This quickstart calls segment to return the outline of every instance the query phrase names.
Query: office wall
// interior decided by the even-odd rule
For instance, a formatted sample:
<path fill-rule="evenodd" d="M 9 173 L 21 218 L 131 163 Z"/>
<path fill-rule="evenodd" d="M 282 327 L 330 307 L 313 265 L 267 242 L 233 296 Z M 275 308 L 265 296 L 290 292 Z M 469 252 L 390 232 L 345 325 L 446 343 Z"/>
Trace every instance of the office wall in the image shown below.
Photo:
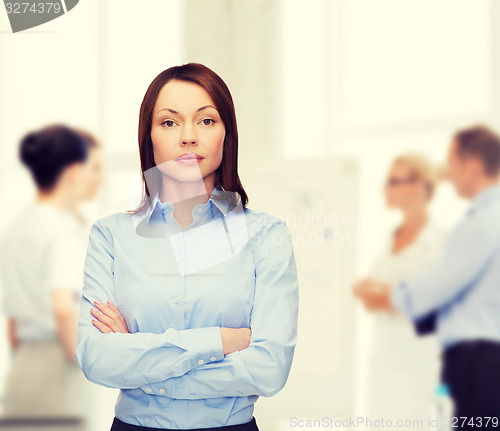
<path fill-rule="evenodd" d="M 241 160 L 250 162 L 260 156 L 274 160 L 301 160 L 306 167 L 310 161 L 319 160 L 336 162 L 344 158 L 356 158 L 359 169 L 357 212 L 363 222 L 363 245 L 357 248 L 355 273 L 343 283 L 346 290 L 356 278 L 367 273 L 389 232 L 398 223 L 400 215 L 386 210 L 382 196 L 382 186 L 391 161 L 400 152 L 419 150 L 436 163 L 445 163 L 450 134 L 458 128 L 482 121 L 500 130 L 499 2 L 488 0 L 458 2 L 451 0 L 440 1 L 358 0 L 284 0 L 269 2 L 217 2 L 209 14 L 196 16 L 194 12 L 202 7 L 198 0 L 186 2 L 187 9 L 184 41 L 188 58 L 200 58 L 222 71 L 236 97 L 237 110 L 241 124 Z M 458 198 L 450 184 L 442 183 L 430 208 L 433 217 L 447 230 L 460 216 L 468 203 Z M 353 358 L 357 363 L 356 393 L 351 413 L 362 411 L 366 401 L 361 373 L 366 361 L 366 316 L 359 303 L 354 307 L 357 345 Z M 298 169 L 297 175 L 305 176 L 306 170 Z M 354 299 L 345 297 L 347 307 Z M 260 87 L 255 91 L 254 82 Z"/>
<path fill-rule="evenodd" d="M 419 150 L 438 163 L 445 163 L 450 134 L 458 128 L 482 121 L 500 130 L 500 76 L 499 69 L 500 39 L 498 29 L 500 14 L 498 2 L 487 0 L 456 2 L 450 0 L 440 1 L 350 0 L 301 2 L 297 0 L 282 1 L 281 43 L 284 98 L 280 107 L 283 120 L 280 124 L 282 154 L 288 158 L 318 158 L 356 157 L 360 166 L 358 210 L 364 221 L 363 242 L 357 253 L 357 276 L 366 275 L 391 229 L 399 222 L 399 214 L 387 211 L 382 196 L 382 186 L 392 159 L 401 152 Z M 431 215 L 447 230 L 460 216 L 468 203 L 458 198 L 449 184 L 442 183 L 431 206 Z M 357 346 L 355 358 L 358 364 L 357 386 L 354 412 L 363 411 L 366 401 L 362 370 L 366 368 L 367 320 L 361 305 L 356 304 Z"/>

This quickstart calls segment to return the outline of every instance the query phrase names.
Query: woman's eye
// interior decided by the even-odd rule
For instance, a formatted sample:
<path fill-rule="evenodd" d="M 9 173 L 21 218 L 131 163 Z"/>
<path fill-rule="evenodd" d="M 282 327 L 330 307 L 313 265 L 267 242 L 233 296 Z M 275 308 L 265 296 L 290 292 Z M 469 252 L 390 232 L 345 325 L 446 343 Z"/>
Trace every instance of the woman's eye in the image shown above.
<path fill-rule="evenodd" d="M 163 122 L 162 125 L 164 125 L 168 127 L 172 127 L 175 123 L 171 120 L 167 120 Z"/>
<path fill-rule="evenodd" d="M 205 125 L 211 125 L 209 124 L 215 123 L 215 121 L 211 119 L 203 119 L 202 122 Z"/>

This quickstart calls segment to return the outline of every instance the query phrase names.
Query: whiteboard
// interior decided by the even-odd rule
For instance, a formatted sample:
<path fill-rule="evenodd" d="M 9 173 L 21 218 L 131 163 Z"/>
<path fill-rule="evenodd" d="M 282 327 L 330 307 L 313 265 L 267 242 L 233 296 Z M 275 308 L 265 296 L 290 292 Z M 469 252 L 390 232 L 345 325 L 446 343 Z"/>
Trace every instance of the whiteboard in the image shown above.
<path fill-rule="evenodd" d="M 260 398 L 255 405 L 255 416 L 261 428 L 271 431 L 292 429 L 290 418 L 312 418 L 348 416 L 352 415 L 354 367 L 354 317 L 355 303 L 351 290 L 355 275 L 356 250 L 362 241 L 362 222 L 357 211 L 358 181 L 358 165 L 354 159 L 323 158 L 315 159 L 260 161 L 248 162 L 239 168 L 240 179 L 249 198 L 248 208 L 269 213 L 286 221 L 292 235 L 299 283 L 299 313 L 298 336 L 292 368 L 285 388 L 272 398 Z"/>

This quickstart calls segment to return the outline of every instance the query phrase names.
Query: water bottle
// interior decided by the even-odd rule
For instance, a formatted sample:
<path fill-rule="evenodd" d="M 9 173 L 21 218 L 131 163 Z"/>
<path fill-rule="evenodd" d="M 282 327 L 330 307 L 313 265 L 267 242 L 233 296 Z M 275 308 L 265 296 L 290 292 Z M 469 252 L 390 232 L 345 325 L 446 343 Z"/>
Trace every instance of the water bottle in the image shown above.
<path fill-rule="evenodd" d="M 431 409 L 431 414 L 429 420 L 430 429 L 437 431 L 452 431 L 451 420 L 454 412 L 454 405 L 449 392 L 449 386 L 442 382 L 436 387 L 434 403 Z"/>

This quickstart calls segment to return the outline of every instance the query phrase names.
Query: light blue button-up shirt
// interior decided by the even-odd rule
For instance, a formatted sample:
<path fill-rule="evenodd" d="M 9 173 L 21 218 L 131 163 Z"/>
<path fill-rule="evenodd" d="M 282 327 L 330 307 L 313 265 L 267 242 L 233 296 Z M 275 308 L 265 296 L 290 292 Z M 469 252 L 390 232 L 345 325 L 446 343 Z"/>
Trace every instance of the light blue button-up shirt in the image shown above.
<path fill-rule="evenodd" d="M 417 321 L 432 313 L 436 313 L 437 333 L 443 350 L 460 341 L 483 339 L 500 341 L 500 186 L 494 185 L 483 190 L 474 198 L 466 214 L 448 235 L 442 255 L 433 267 L 414 280 L 403 281 L 395 286 L 391 293 L 391 300 L 394 306 Z"/>
<path fill-rule="evenodd" d="M 207 202 L 194 206 L 192 223 L 183 231 L 173 216 L 174 206 L 169 202 L 161 203 L 157 194 L 148 209 L 139 215 L 117 213 L 98 219 L 90 230 L 78 327 L 76 359 L 87 379 L 103 386 L 121 389 L 115 408 L 115 416 L 126 423 L 150 427 L 178 429 L 212 427 L 245 423 L 252 419 L 255 403 L 259 396 L 272 397 L 284 387 L 289 374 L 297 338 L 298 306 L 298 282 L 293 247 L 288 226 L 283 220 L 264 212 L 243 208 L 239 193 L 224 191 L 217 182 Z M 103 333 L 93 325 L 90 311 L 96 299 L 105 304 L 108 299 L 117 305 L 131 333 Z M 224 355 L 220 327 L 252 328 L 249 348 Z"/>

